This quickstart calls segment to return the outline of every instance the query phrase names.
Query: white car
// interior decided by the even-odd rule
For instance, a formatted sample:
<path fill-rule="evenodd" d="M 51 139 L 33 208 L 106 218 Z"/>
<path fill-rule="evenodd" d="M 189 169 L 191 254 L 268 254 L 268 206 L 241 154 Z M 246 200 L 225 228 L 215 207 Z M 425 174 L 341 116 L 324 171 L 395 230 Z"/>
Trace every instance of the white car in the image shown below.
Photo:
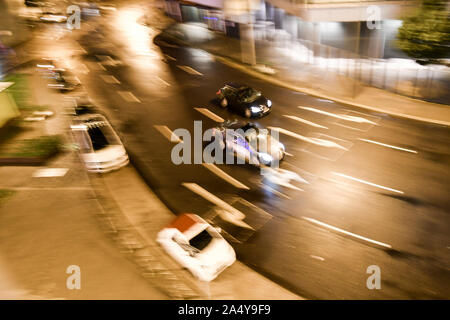
<path fill-rule="evenodd" d="M 81 153 L 82 158 L 85 163 L 87 170 L 91 172 L 98 172 L 103 173 L 115 170 L 127 165 L 129 163 L 129 159 L 125 149 L 119 138 L 105 118 L 105 117 L 99 114 L 87 114 L 76 118 L 71 126 L 72 133 Z"/>
<path fill-rule="evenodd" d="M 219 231 L 197 215 L 193 214 L 181 214 L 175 219 L 173 223 L 159 232 L 157 237 L 157 241 L 165 250 L 168 254 L 200 280 L 207 282 L 214 280 L 221 272 L 236 261 L 235 251 L 227 241 L 220 235 Z"/>

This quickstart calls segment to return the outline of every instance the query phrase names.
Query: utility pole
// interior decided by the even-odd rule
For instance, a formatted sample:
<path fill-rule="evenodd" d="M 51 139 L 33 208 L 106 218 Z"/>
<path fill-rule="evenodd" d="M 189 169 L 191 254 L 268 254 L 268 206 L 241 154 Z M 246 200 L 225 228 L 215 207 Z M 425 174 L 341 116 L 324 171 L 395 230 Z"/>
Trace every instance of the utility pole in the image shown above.
<path fill-rule="evenodd" d="M 359 48 L 360 44 L 361 20 L 357 22 L 356 41 L 355 48 L 356 58 L 357 58 L 355 62 L 357 61 L 357 66 L 354 62 L 354 68 L 355 66 L 354 72 L 354 76 L 353 95 L 353 99 L 354 99 L 356 95 L 357 83 L 357 79 L 359 76 L 359 72 L 358 73 L 358 77 L 357 76 L 356 73 L 357 70 L 359 70 L 360 64 Z"/>

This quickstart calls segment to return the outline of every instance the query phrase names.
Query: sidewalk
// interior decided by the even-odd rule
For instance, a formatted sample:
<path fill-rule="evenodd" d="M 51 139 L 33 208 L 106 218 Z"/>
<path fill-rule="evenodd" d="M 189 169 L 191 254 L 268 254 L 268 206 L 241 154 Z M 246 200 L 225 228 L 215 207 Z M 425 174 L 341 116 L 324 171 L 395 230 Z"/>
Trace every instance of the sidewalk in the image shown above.
<path fill-rule="evenodd" d="M 172 221 L 176 217 L 162 203 L 148 187 L 133 167 L 129 166 L 105 175 L 92 177 L 95 191 L 105 211 L 104 221 L 109 220 L 112 234 L 124 234 L 118 237 L 122 248 L 126 249 L 132 258 L 143 270 L 143 274 L 157 287 L 173 298 L 180 299 L 271 300 L 289 300 L 302 298 L 288 291 L 237 261 L 223 272 L 209 284 L 197 280 L 188 272 L 170 258 L 155 241 L 158 232 Z"/>
<path fill-rule="evenodd" d="M 182 45 L 196 47 L 214 54 L 219 61 L 261 79 L 279 86 L 348 105 L 377 112 L 389 114 L 393 116 L 434 123 L 450 127 L 450 106 L 431 103 L 407 97 L 380 89 L 363 85 L 350 78 L 328 71 L 319 70 L 313 66 L 295 62 L 278 53 L 276 48 L 257 42 L 256 47 L 257 66 L 255 67 L 242 63 L 240 40 L 228 37 L 221 33 L 211 31 L 199 24 L 173 24 L 162 32 L 163 38 L 174 41 Z"/>

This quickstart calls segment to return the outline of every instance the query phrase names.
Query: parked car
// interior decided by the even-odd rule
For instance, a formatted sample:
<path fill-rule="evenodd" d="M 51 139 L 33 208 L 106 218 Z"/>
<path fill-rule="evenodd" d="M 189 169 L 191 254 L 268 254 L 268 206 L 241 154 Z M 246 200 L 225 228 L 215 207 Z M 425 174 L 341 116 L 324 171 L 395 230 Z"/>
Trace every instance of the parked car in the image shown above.
<path fill-rule="evenodd" d="M 219 231 L 197 215 L 193 214 L 181 214 L 168 226 L 159 232 L 157 237 L 157 241 L 164 249 L 168 254 L 200 280 L 208 282 L 213 280 L 224 270 L 235 262 L 236 258 L 235 252 L 231 245 L 222 237 Z"/>
<path fill-rule="evenodd" d="M 227 108 L 236 113 L 244 116 L 248 118 L 255 117 L 261 117 L 270 113 L 272 106 L 272 102 L 261 94 L 262 93 L 248 86 L 230 82 L 216 92 L 219 103 L 223 108 Z"/>
<path fill-rule="evenodd" d="M 127 165 L 129 163 L 129 159 L 125 149 L 119 137 L 114 131 L 104 116 L 97 114 L 85 114 L 75 118 L 71 127 L 72 132 L 75 142 L 78 146 L 83 160 L 88 171 L 93 172 L 98 172 L 103 173 L 115 170 Z"/>
<path fill-rule="evenodd" d="M 274 160 L 279 161 L 283 160 L 285 156 L 285 146 L 271 135 L 268 129 L 261 128 L 254 124 L 237 121 L 228 121 L 213 129 L 213 133 L 216 137 L 216 130 L 220 132 L 222 138 L 221 145 L 224 150 L 235 154 L 236 156 L 246 160 L 253 164 L 258 165 L 262 164 L 268 166 L 270 166 Z"/>

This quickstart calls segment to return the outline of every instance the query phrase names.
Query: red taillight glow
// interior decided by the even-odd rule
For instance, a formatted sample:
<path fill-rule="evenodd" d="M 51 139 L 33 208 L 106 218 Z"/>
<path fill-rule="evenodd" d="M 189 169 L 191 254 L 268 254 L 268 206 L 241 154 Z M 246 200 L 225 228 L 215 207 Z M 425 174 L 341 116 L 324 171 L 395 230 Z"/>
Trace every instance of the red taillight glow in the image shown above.
<path fill-rule="evenodd" d="M 220 88 L 216 93 L 216 95 L 219 95 L 221 92 Z"/>

